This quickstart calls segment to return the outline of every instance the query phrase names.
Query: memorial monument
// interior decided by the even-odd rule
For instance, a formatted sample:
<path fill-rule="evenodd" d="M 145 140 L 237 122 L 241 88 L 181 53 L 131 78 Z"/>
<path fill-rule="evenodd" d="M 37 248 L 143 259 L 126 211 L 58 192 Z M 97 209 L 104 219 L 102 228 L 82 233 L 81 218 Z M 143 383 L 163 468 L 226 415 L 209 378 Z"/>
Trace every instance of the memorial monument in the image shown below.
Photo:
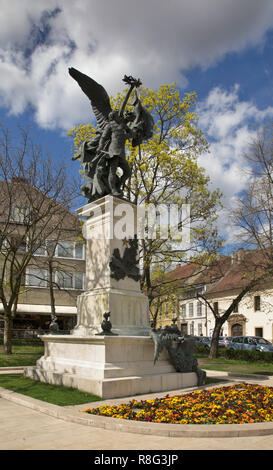
<path fill-rule="evenodd" d="M 125 153 L 125 144 L 128 138 L 134 147 L 153 136 L 153 118 L 141 103 L 136 90 L 141 84 L 140 80 L 127 75 L 122 80 L 130 87 L 119 110 L 113 110 L 106 90 L 94 80 L 71 67 L 68 73 L 79 85 L 89 99 L 98 124 L 94 139 L 83 143 L 79 153 L 74 159 L 80 158 L 83 164 L 86 179 L 81 188 L 82 194 L 88 199 L 88 203 L 76 211 L 85 220 L 83 231 L 86 241 L 86 281 L 85 292 L 77 298 L 77 323 L 70 335 L 51 334 L 42 336 L 45 348 L 44 356 L 38 360 L 36 366 L 25 368 L 25 376 L 46 382 L 77 388 L 107 398 L 123 397 L 154 392 L 168 391 L 198 385 L 201 376 L 197 369 L 197 364 L 189 358 L 190 350 L 186 338 L 166 336 L 150 328 L 148 299 L 140 288 L 140 276 L 137 233 L 137 206 L 124 199 L 124 186 L 131 172 Z M 128 239 L 121 234 L 120 226 L 125 213 L 130 225 L 130 235 Z M 134 99 L 129 111 L 125 108 L 133 91 Z M 154 362 L 154 346 L 160 344 L 160 352 Z M 173 349 L 170 342 L 179 340 L 178 348 Z M 122 175 L 118 177 L 117 168 L 122 171 Z"/>

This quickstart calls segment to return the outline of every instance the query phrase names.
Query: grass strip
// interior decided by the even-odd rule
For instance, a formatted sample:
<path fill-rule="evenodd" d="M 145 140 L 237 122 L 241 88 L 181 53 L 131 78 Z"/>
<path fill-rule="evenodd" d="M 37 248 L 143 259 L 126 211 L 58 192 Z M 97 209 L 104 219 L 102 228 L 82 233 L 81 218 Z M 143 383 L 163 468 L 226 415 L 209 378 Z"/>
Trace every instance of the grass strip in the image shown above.
<path fill-rule="evenodd" d="M 264 362 L 251 362 L 239 360 L 225 359 L 227 358 L 220 357 L 213 359 L 207 358 L 209 357 L 203 358 L 198 357 L 198 363 L 199 367 L 204 369 L 230 372 L 246 374 L 272 375 L 273 375 L 273 364 L 268 363 Z"/>
<path fill-rule="evenodd" d="M 44 351 L 43 345 L 39 345 L 35 346 L 31 345 L 32 346 L 13 346 L 12 351 L 13 349 L 13 354 L 6 354 L 0 349 L 0 367 L 30 366 L 36 365 L 37 360 L 43 355 Z"/>
<path fill-rule="evenodd" d="M 27 378 L 20 374 L 6 374 L 4 375 L 0 375 L 0 387 L 8 389 L 20 394 L 26 395 L 33 398 L 53 404 L 60 406 L 72 406 L 102 400 L 98 396 L 71 388 L 55 385 L 47 384 Z"/>

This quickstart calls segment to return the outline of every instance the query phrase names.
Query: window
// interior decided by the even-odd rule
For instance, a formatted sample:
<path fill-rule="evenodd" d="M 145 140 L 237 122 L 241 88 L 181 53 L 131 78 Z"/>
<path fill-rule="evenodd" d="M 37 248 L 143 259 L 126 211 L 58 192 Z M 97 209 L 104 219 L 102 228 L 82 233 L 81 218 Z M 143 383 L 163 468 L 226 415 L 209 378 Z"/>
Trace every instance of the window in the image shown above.
<path fill-rule="evenodd" d="M 254 345 L 252 344 L 257 344 L 255 339 L 253 338 L 244 338 L 244 343 L 247 344 Z"/>
<path fill-rule="evenodd" d="M 27 249 L 27 245 L 26 242 L 22 241 L 19 245 L 17 250 L 19 254 L 20 253 L 25 253 Z"/>
<path fill-rule="evenodd" d="M 40 256 L 45 256 L 46 254 L 46 247 L 45 243 L 43 243 L 35 250 L 34 255 L 37 256 L 35 255 Z"/>
<path fill-rule="evenodd" d="M 260 311 L 261 309 L 261 300 L 260 296 L 254 296 L 254 310 L 256 311 Z"/>
<path fill-rule="evenodd" d="M 58 283 L 60 288 L 71 289 L 73 288 L 73 275 L 65 272 L 58 272 Z"/>
<path fill-rule="evenodd" d="M 55 256 L 55 251 L 57 242 L 55 241 L 57 240 L 51 240 L 47 239 L 49 240 L 42 240 L 44 241 L 39 240 L 36 245 L 37 247 L 34 253 L 35 256 Z"/>
<path fill-rule="evenodd" d="M 190 324 L 190 335 L 194 335 L 194 323 L 193 320 Z"/>
<path fill-rule="evenodd" d="M 59 288 L 68 289 L 75 289 L 82 290 L 84 289 L 84 285 L 85 277 L 84 273 L 76 273 L 58 272 L 57 275 L 57 281 Z"/>
<path fill-rule="evenodd" d="M 202 323 L 199 323 L 198 326 L 198 334 L 199 336 L 202 335 Z"/>
<path fill-rule="evenodd" d="M 57 257 L 70 258 L 80 259 L 84 259 L 84 243 L 82 242 L 62 241 L 57 244 L 56 255 Z"/>
<path fill-rule="evenodd" d="M 234 307 L 233 312 L 234 313 L 238 313 L 239 309 L 239 304 L 238 304 Z"/>
<path fill-rule="evenodd" d="M 61 241 L 63 242 L 59 242 L 57 246 L 57 255 L 58 257 L 73 258 L 74 256 L 74 246 L 73 242 L 69 242 Z"/>
<path fill-rule="evenodd" d="M 189 316 L 193 316 L 194 312 L 193 311 L 193 303 L 190 303 L 189 306 Z"/>
<path fill-rule="evenodd" d="M 256 340 L 256 344 L 270 344 L 268 345 L 273 344 L 269 342 L 271 341 L 265 340 L 265 339 L 261 337 L 260 339 L 256 339 L 255 342 Z"/>
<path fill-rule="evenodd" d="M 234 337 L 233 342 L 238 343 L 243 343 L 244 339 L 245 338 L 240 337 L 239 338 L 235 338 Z"/>
<path fill-rule="evenodd" d="M 5 240 L 5 245 L 6 249 L 10 249 L 15 252 L 22 253 L 26 252 L 27 248 L 27 243 L 24 236 L 21 237 L 17 236 L 12 236 L 9 240 Z"/>
<path fill-rule="evenodd" d="M 183 317 L 187 316 L 186 315 L 186 304 L 180 304 L 180 312 Z"/>
<path fill-rule="evenodd" d="M 262 337 L 263 337 L 263 328 L 259 327 L 260 328 L 255 328 L 255 336 Z"/>
<path fill-rule="evenodd" d="M 74 288 L 77 289 L 82 290 L 84 287 L 84 273 L 75 273 L 74 276 Z"/>
<path fill-rule="evenodd" d="M 55 282 L 58 284 L 58 288 L 83 290 L 85 282 L 85 273 L 72 273 L 74 274 L 58 271 L 60 272 L 53 273 L 53 287 L 56 287 Z M 26 285 L 33 287 L 37 287 L 48 288 L 49 286 L 48 279 L 49 281 L 49 275 L 47 269 L 32 269 L 28 268 L 27 271 L 26 281 Z"/>
<path fill-rule="evenodd" d="M 24 223 L 29 222 L 30 213 L 30 209 L 28 206 L 24 205 L 22 205 L 12 204 L 11 209 L 11 218 L 10 216 L 11 221 L 19 223 Z"/>
<path fill-rule="evenodd" d="M 44 269 L 30 269 L 30 268 L 27 270 L 26 283 L 28 286 L 37 287 L 44 287 L 42 288 L 48 287 L 48 282 L 47 284 L 48 276 L 48 271 Z"/>
<path fill-rule="evenodd" d="M 197 303 L 197 315 L 200 316 L 202 315 L 202 303 L 203 302 L 199 301 Z"/>
<path fill-rule="evenodd" d="M 82 242 L 76 242 L 75 245 L 75 258 L 79 259 L 83 259 L 84 257 L 84 246 Z"/>

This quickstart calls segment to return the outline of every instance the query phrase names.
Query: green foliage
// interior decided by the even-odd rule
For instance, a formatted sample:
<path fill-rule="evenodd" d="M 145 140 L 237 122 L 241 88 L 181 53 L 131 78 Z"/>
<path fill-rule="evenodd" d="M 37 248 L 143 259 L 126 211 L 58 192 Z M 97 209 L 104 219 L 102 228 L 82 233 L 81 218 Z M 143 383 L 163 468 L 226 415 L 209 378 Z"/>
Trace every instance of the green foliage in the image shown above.
<path fill-rule="evenodd" d="M 156 204 L 165 202 L 181 204 L 187 202 L 190 195 L 191 203 L 200 214 L 200 209 L 208 214 L 209 209 L 216 204 L 220 195 L 218 191 L 209 192 L 208 187 L 209 179 L 204 170 L 197 165 L 197 157 L 208 150 L 208 144 L 202 132 L 197 126 L 198 117 L 194 111 L 194 107 L 196 103 L 196 93 L 186 93 L 182 100 L 176 84 L 160 86 L 158 91 L 140 88 L 139 96 L 144 107 L 153 115 L 155 123 L 154 136 L 139 147 L 133 148 L 129 141 L 127 145 L 127 157 L 132 169 L 132 175 L 127 184 L 125 192 L 128 199 L 136 203 L 149 202 Z M 85 141 L 94 138 L 96 127 L 90 124 L 78 126 L 68 131 L 68 135 L 74 138 L 74 154 L 78 154 L 79 147 Z M 118 109 L 125 95 L 124 91 L 111 100 L 112 107 Z M 183 189 L 187 189 L 182 195 L 178 192 Z"/>
<path fill-rule="evenodd" d="M 220 355 L 229 359 L 235 359 L 242 360 L 250 362 L 266 362 L 273 363 L 273 353 L 269 352 L 256 351 L 248 350 L 238 350 L 228 349 L 224 348 L 226 349 L 220 349 Z"/>
<path fill-rule="evenodd" d="M 250 350 L 239 350 L 224 348 L 218 348 L 218 358 L 225 358 L 230 360 L 234 360 L 250 362 L 260 362 L 273 363 L 273 352 L 266 352 Z M 209 352 L 209 348 L 205 347 L 195 347 L 195 353 L 197 357 L 207 357 Z"/>
<path fill-rule="evenodd" d="M 13 350 L 13 354 L 6 354 L 0 349 L 0 367 L 4 367 L 29 366 L 36 365 L 37 360 L 43 355 L 44 351 L 44 346 L 42 342 L 36 343 L 31 342 L 30 340 L 23 345 L 20 345 L 20 340 L 12 339 Z"/>
<path fill-rule="evenodd" d="M 11 343 L 12 341 L 12 345 L 17 346 L 41 346 L 43 345 L 42 340 L 38 337 L 34 337 L 36 338 L 12 338 Z M 0 345 L 3 345 L 4 341 L 3 342 L 3 338 L 0 338 Z"/>
<path fill-rule="evenodd" d="M 209 347 L 207 346 L 195 346 L 194 351 L 196 356 L 199 357 L 207 357 L 209 352 Z"/>
<path fill-rule="evenodd" d="M 141 285 L 148 295 L 150 307 L 155 298 L 157 312 L 160 303 L 158 299 L 170 294 L 171 289 L 171 284 L 166 281 L 165 273 L 172 269 L 175 264 L 199 260 L 204 256 L 206 264 L 222 243 L 215 229 L 216 214 L 220 204 L 221 195 L 220 190 L 210 190 L 210 181 L 203 168 L 198 165 L 198 156 L 208 152 L 208 144 L 203 133 L 198 127 L 198 117 L 194 109 L 197 97 L 195 93 L 186 93 L 182 98 L 176 84 L 161 85 L 157 91 L 144 88 L 138 90 L 139 97 L 143 106 L 153 115 L 155 125 L 153 137 L 139 146 L 133 148 L 129 141 L 126 145 L 126 156 L 132 170 L 131 177 L 127 180 L 124 192 L 125 198 L 136 204 L 152 204 L 156 206 L 163 204 L 175 204 L 180 211 L 183 204 L 190 204 L 191 212 L 190 217 L 191 231 L 190 250 L 181 248 L 181 240 L 172 240 L 170 236 L 166 239 L 142 240 L 139 245 L 140 257 L 142 261 L 143 271 Z M 92 139 L 95 133 L 95 126 L 89 124 L 76 127 L 67 133 L 73 138 L 75 155 L 78 155 L 79 147 L 84 141 Z M 111 98 L 111 107 L 119 110 L 125 95 L 125 91 Z M 130 102 L 126 109 L 130 110 Z"/>

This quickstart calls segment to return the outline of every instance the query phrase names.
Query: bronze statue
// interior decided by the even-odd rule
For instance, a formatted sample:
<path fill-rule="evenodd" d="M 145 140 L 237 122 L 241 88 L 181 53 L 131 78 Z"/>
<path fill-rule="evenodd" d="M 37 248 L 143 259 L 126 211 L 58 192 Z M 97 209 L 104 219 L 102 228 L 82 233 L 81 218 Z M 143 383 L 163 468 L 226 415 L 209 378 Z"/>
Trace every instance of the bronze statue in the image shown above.
<path fill-rule="evenodd" d="M 72 159 L 81 158 L 84 165 L 84 170 L 87 180 L 81 187 L 82 193 L 90 202 L 95 200 L 108 194 L 118 197 L 123 197 L 123 191 L 126 180 L 130 177 L 131 173 L 130 167 L 126 159 L 125 150 L 125 144 L 127 139 L 131 140 L 133 146 L 140 145 L 143 141 L 152 137 L 154 121 L 150 113 L 141 104 L 136 91 L 135 92 L 135 100 L 133 104 L 133 111 L 124 113 L 130 95 L 134 89 L 138 88 L 141 84 L 140 80 L 129 76 L 124 76 L 123 81 L 130 86 L 125 98 L 119 111 L 112 110 L 109 97 L 104 88 L 93 79 L 73 68 L 69 68 L 69 74 L 76 80 L 83 91 L 90 100 L 92 108 L 98 124 L 95 138 L 91 141 L 84 142 L 81 147 L 78 155 Z M 123 172 L 121 177 L 117 177 L 117 170 L 119 167 Z"/>
<path fill-rule="evenodd" d="M 110 319 L 111 312 L 105 312 L 103 315 L 104 320 L 102 321 L 101 326 L 102 330 L 101 332 L 96 334 L 96 336 L 109 336 L 109 335 L 113 336 L 117 336 L 117 334 L 116 334 L 111 331 L 112 327 L 112 325 Z"/>
<path fill-rule="evenodd" d="M 172 325 L 168 325 L 163 328 L 156 329 L 152 327 L 151 334 L 155 347 L 154 354 L 154 365 L 158 359 L 160 354 L 165 347 L 167 349 L 170 363 L 174 366 L 176 372 L 194 372 L 197 374 L 198 386 L 205 384 L 206 372 L 198 367 L 198 362 L 194 354 L 194 342 L 190 336 L 184 336 L 175 323 L 177 320 L 175 317 L 172 321 Z"/>

